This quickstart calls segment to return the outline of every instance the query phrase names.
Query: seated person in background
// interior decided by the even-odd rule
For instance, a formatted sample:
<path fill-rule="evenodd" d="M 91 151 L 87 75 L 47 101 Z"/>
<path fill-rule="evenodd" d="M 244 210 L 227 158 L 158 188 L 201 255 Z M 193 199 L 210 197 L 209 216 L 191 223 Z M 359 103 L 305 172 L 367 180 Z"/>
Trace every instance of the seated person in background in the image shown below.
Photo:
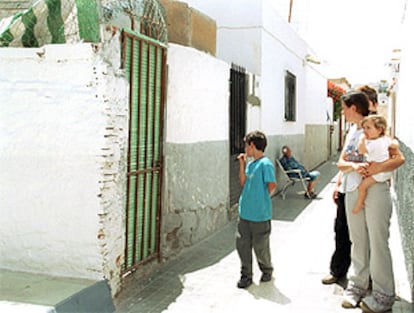
<path fill-rule="evenodd" d="M 307 193 L 305 193 L 305 197 L 311 199 L 316 197 L 316 194 L 314 192 L 314 187 L 319 179 L 320 175 L 320 171 L 310 171 L 306 170 L 304 166 L 299 163 L 292 155 L 291 149 L 287 146 L 283 146 L 282 151 L 283 155 L 279 160 L 281 164 L 285 170 L 291 170 L 300 169 L 302 177 L 306 177 L 310 179 L 308 183 L 307 189 Z M 299 175 L 295 173 L 290 173 L 292 174 L 287 174 L 291 177 L 299 178 Z"/>

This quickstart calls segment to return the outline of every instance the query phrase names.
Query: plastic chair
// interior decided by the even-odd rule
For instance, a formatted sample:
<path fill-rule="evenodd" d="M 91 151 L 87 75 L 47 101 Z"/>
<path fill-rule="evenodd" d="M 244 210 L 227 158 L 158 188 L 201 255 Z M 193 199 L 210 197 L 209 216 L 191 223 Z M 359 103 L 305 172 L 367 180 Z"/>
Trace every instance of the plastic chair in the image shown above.
<path fill-rule="evenodd" d="M 281 194 L 282 199 L 284 200 L 286 196 L 286 192 L 289 187 L 293 186 L 296 182 L 300 182 L 305 192 L 305 194 L 307 194 L 309 198 L 311 198 L 308 192 L 306 183 L 310 181 L 310 177 L 303 177 L 300 170 L 299 169 L 289 170 L 285 170 L 282 165 L 278 159 L 276 159 L 275 162 L 277 165 L 280 171 L 286 180 L 286 182 L 284 186 L 283 187 Z M 294 176 L 294 177 L 289 176 L 289 174 L 297 174 L 299 177 Z"/>

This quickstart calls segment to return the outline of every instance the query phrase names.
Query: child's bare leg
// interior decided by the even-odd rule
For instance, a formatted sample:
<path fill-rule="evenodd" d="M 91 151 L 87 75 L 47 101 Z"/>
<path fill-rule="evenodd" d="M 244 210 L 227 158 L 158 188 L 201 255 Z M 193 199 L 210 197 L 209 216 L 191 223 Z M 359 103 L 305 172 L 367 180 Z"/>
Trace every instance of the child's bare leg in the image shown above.
<path fill-rule="evenodd" d="M 354 208 L 353 207 L 352 213 L 356 214 L 360 212 L 364 207 L 364 204 L 367 193 L 368 188 L 377 182 L 375 180 L 373 177 L 366 177 L 361 183 L 358 188 L 359 193 L 358 194 L 358 198 Z"/>

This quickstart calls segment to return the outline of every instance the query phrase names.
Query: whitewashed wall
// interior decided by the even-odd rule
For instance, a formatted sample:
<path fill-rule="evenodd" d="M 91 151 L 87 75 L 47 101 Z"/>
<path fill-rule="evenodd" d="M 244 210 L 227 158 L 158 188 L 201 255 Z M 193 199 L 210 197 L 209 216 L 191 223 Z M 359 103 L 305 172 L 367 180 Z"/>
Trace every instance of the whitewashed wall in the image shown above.
<path fill-rule="evenodd" d="M 229 83 L 230 69 L 228 64 L 198 50 L 170 43 L 168 51 L 168 80 L 167 101 L 166 141 L 170 143 L 190 143 L 210 141 L 227 141 L 229 132 L 228 126 L 229 120 L 228 110 L 229 104 Z"/>
<path fill-rule="evenodd" d="M 225 1 L 217 0 L 182 0 L 185 2 L 215 20 L 217 27 L 217 52 L 216 56 L 230 64 L 232 63 L 245 67 L 248 72 L 258 75 L 260 74 L 262 47 L 261 43 L 262 21 L 262 0 L 229 0 Z"/>
<path fill-rule="evenodd" d="M 164 149 L 165 159 L 164 198 L 162 220 L 162 253 L 165 258 L 178 252 L 184 247 L 194 244 L 219 229 L 229 221 L 228 213 L 229 183 L 229 147 L 228 143 L 229 125 L 229 85 L 230 69 L 229 65 L 207 54 L 191 48 L 170 44 L 168 51 L 168 84 L 166 104 L 166 140 Z"/>
<path fill-rule="evenodd" d="M 49 45 L 38 49 L 20 48 L 0 48 L 0 102 L 2 106 L 0 120 L 0 163 L 1 167 L 0 184 L 0 213 L 3 222 L 0 231 L 0 267 L 7 269 L 100 280 L 106 278 L 111 281 L 112 291 L 116 293 L 120 283 L 120 268 L 123 257 L 123 220 L 124 208 L 123 197 L 125 193 L 123 180 L 127 125 L 127 82 L 119 76 L 119 37 L 107 42 L 106 56 L 103 56 L 106 46 L 93 46 L 89 44 L 65 45 Z"/>
<path fill-rule="evenodd" d="M 217 57 L 229 63 L 233 63 L 245 67 L 247 71 L 260 77 L 260 87 L 261 107 L 249 110 L 249 116 L 248 127 L 254 127 L 259 126 L 270 138 L 270 144 L 267 152 L 271 156 L 277 154 L 281 146 L 285 144 L 287 140 L 292 143 L 296 156 L 303 160 L 305 155 L 304 144 L 306 125 L 318 125 L 326 130 L 326 115 L 327 81 L 324 71 L 326 67 L 322 64 L 314 64 L 305 61 L 307 54 L 314 55 L 309 47 L 283 18 L 279 16 L 271 2 L 266 0 L 231 0 L 227 1 L 215 0 L 185 0 L 189 4 L 217 21 Z M 297 77 L 297 120 L 293 122 L 284 122 L 284 78 L 287 70 Z M 319 164 L 326 159 L 326 153 L 315 150 L 316 155 L 312 156 L 314 160 L 309 164 Z M 315 139 L 314 145 L 321 143 L 319 138 L 308 137 L 311 140 Z M 325 138 L 324 147 L 329 145 Z M 228 9 L 232 7 L 230 15 Z"/>
<path fill-rule="evenodd" d="M 401 57 L 400 73 L 398 82 L 396 112 L 396 135 L 408 146 L 414 151 L 414 131 L 412 131 L 412 101 L 410 100 L 412 97 L 412 75 L 414 68 L 414 59 L 413 55 L 414 51 L 414 46 L 410 40 L 404 40 L 402 48 Z M 404 26 L 404 38 L 410 38 L 414 24 L 414 4 L 407 4 L 407 8 Z"/>
<path fill-rule="evenodd" d="M 400 148 L 406 159 L 405 164 L 398 169 L 394 184 L 393 183 L 397 195 L 396 204 L 405 260 L 406 267 L 411 289 L 411 300 L 414 299 L 414 243 L 413 239 L 414 235 L 414 199 L 413 195 L 414 185 L 414 133 L 412 125 L 413 116 L 412 111 L 413 104 L 412 97 L 412 86 L 414 66 L 414 47 L 412 43 L 412 32 L 414 25 L 414 4 L 411 2 L 407 2 L 407 10 L 405 14 L 404 27 L 404 39 L 402 49 L 400 68 L 401 69 L 396 92 L 396 136 L 400 141 Z"/>

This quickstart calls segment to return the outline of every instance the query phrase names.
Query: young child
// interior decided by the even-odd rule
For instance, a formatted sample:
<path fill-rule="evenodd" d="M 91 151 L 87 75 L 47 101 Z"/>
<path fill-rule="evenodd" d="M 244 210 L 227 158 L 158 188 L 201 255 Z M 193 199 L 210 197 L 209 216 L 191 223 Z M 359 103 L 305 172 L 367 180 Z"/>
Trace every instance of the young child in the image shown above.
<path fill-rule="evenodd" d="M 361 138 L 358 144 L 358 148 L 359 154 L 365 154 L 367 158 L 367 162 L 382 162 L 389 159 L 389 148 L 397 148 L 399 143 L 395 140 L 385 135 L 385 132 L 387 127 L 387 123 L 385 118 L 379 115 L 371 115 L 366 117 L 362 121 L 362 126 L 364 131 L 364 135 Z M 385 182 L 391 178 L 392 172 L 383 172 L 364 178 L 358 188 L 359 192 L 356 204 L 352 211 L 355 214 L 359 213 L 364 207 L 364 203 L 368 188 L 377 182 Z"/>
<path fill-rule="evenodd" d="M 264 156 L 264 152 L 267 144 L 266 136 L 261 131 L 254 131 L 247 134 L 244 139 L 245 145 L 245 153 L 238 155 L 240 170 L 239 175 L 240 183 L 243 188 L 239 201 L 239 217 L 236 241 L 236 246 L 241 262 L 241 277 L 237 285 L 238 288 L 248 288 L 252 283 L 252 249 L 254 250 L 259 267 L 262 272 L 261 282 L 269 282 L 272 278 L 273 267 L 271 262 L 270 247 L 269 243 L 271 228 L 272 209 L 271 194 L 276 190 L 276 182 L 274 165 L 270 159 Z M 247 158 L 252 158 L 248 163 Z"/>

